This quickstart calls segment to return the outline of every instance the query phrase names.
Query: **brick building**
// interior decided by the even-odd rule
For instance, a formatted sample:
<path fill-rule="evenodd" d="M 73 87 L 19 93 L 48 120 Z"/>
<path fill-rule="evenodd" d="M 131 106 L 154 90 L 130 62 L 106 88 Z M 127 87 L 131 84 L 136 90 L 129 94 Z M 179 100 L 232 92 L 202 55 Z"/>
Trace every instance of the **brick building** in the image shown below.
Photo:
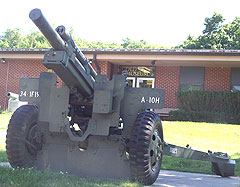
<path fill-rule="evenodd" d="M 178 108 L 175 92 L 179 90 L 192 89 L 201 89 L 215 91 L 230 91 L 233 86 L 240 86 L 240 50 L 197 50 L 175 49 L 99 49 L 95 50 L 91 49 L 83 49 L 83 52 L 89 60 L 96 58 L 101 70 L 101 74 L 106 74 L 110 79 L 113 74 L 120 74 L 124 69 L 128 70 L 128 80 L 130 85 L 136 87 L 146 87 L 165 88 L 165 109 L 174 109 Z M 48 71 L 42 64 L 45 49 L 0 49 L 0 106 L 6 109 L 8 97 L 4 97 L 8 91 L 18 93 L 19 81 L 20 77 L 38 78 L 41 71 Z"/>

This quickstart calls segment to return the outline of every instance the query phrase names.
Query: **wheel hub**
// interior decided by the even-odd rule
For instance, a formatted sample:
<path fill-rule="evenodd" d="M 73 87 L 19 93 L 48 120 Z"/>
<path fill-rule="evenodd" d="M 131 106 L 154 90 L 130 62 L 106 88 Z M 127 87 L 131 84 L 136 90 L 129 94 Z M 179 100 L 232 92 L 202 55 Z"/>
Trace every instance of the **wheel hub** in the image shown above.
<path fill-rule="evenodd" d="M 35 155 L 36 155 L 37 151 L 41 150 L 42 145 L 42 141 L 40 132 L 37 131 L 37 125 L 33 125 L 30 129 L 28 133 L 27 137 L 25 141 L 27 147 L 30 154 Z"/>
<path fill-rule="evenodd" d="M 150 146 L 150 162 L 152 170 L 154 171 L 156 167 L 158 162 L 161 158 L 162 154 L 162 142 L 157 129 L 155 129 L 152 136 Z"/>

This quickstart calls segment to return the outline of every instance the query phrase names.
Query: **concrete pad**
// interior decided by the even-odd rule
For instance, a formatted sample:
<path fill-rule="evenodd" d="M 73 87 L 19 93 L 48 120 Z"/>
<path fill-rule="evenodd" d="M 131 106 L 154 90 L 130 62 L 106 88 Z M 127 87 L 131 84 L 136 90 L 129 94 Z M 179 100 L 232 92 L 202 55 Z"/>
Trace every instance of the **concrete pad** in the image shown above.
<path fill-rule="evenodd" d="M 0 162 L 0 167 L 7 167 L 11 168 L 11 166 L 9 162 Z"/>
<path fill-rule="evenodd" d="M 240 187 L 240 177 L 222 177 L 215 175 L 200 174 L 196 173 L 179 172 L 175 171 L 161 170 L 157 180 L 156 181 L 153 185 L 153 186 L 172 187 L 233 187 L 237 186 Z"/>

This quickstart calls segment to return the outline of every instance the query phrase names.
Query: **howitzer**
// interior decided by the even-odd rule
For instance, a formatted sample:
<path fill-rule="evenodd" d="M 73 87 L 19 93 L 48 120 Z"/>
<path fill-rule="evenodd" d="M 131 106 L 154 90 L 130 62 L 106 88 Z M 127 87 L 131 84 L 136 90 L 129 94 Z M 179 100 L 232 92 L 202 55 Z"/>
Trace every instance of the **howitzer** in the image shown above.
<path fill-rule="evenodd" d="M 17 100 L 19 97 L 19 95 L 11 92 L 9 92 L 5 95 L 8 97 L 12 99 L 13 100 Z"/>
<path fill-rule="evenodd" d="M 126 83 L 126 77 L 122 75 L 114 75 L 110 81 L 106 75 L 96 74 L 89 62 L 76 45 L 71 36 L 67 34 L 64 27 L 60 26 L 54 31 L 39 9 L 35 9 L 30 12 L 30 17 L 53 47 L 54 48 L 45 53 L 43 65 L 56 73 L 42 72 L 39 79 L 24 78 L 20 79 L 20 100 L 31 102 L 36 104 L 22 106 L 14 113 L 10 122 L 7 137 L 7 153 L 10 164 L 14 167 L 21 167 L 34 166 L 38 169 L 44 169 L 49 168 L 55 171 L 67 172 L 80 177 L 126 179 L 138 180 L 146 185 L 153 184 L 157 178 L 160 170 L 163 154 L 208 161 L 212 162 L 214 174 L 225 176 L 234 175 L 234 161 L 230 160 L 226 154 L 220 153 L 206 153 L 169 144 L 164 142 L 162 124 L 158 115 L 150 109 L 158 109 L 164 107 L 164 89 L 156 88 L 136 88 L 128 87 Z M 63 82 L 61 88 L 57 87 L 57 74 Z"/>
<path fill-rule="evenodd" d="M 7 92 L 6 96 L 9 98 L 8 103 L 8 112 L 13 112 L 19 107 L 23 105 L 25 105 L 28 103 L 26 102 L 19 101 L 19 94 L 16 94 L 11 92 Z"/>

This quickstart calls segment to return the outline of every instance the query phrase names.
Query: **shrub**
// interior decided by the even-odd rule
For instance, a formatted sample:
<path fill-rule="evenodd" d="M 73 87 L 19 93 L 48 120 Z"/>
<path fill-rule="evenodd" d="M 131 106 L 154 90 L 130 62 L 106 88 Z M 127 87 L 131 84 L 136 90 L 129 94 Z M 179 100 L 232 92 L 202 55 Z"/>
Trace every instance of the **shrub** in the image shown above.
<path fill-rule="evenodd" d="M 192 111 L 178 110 L 176 111 L 171 111 L 169 114 L 171 120 L 178 121 L 185 121 L 202 122 L 219 123 L 226 123 L 225 118 L 225 114 L 223 113 L 219 113 L 203 111 Z"/>
<path fill-rule="evenodd" d="M 193 121 L 217 122 L 240 124 L 240 92 L 232 92 L 222 91 L 222 92 L 198 90 L 194 90 L 192 91 L 180 91 L 176 93 L 177 99 L 179 106 L 179 111 L 172 112 L 169 114 L 172 120 Z"/>
<path fill-rule="evenodd" d="M 202 91 L 180 91 L 176 93 L 177 99 L 179 104 L 179 108 L 183 110 L 200 111 L 205 111 L 224 112 L 238 114 L 240 111 L 240 92 L 229 92 L 225 91 L 221 92 L 207 91 L 200 90 Z"/>

